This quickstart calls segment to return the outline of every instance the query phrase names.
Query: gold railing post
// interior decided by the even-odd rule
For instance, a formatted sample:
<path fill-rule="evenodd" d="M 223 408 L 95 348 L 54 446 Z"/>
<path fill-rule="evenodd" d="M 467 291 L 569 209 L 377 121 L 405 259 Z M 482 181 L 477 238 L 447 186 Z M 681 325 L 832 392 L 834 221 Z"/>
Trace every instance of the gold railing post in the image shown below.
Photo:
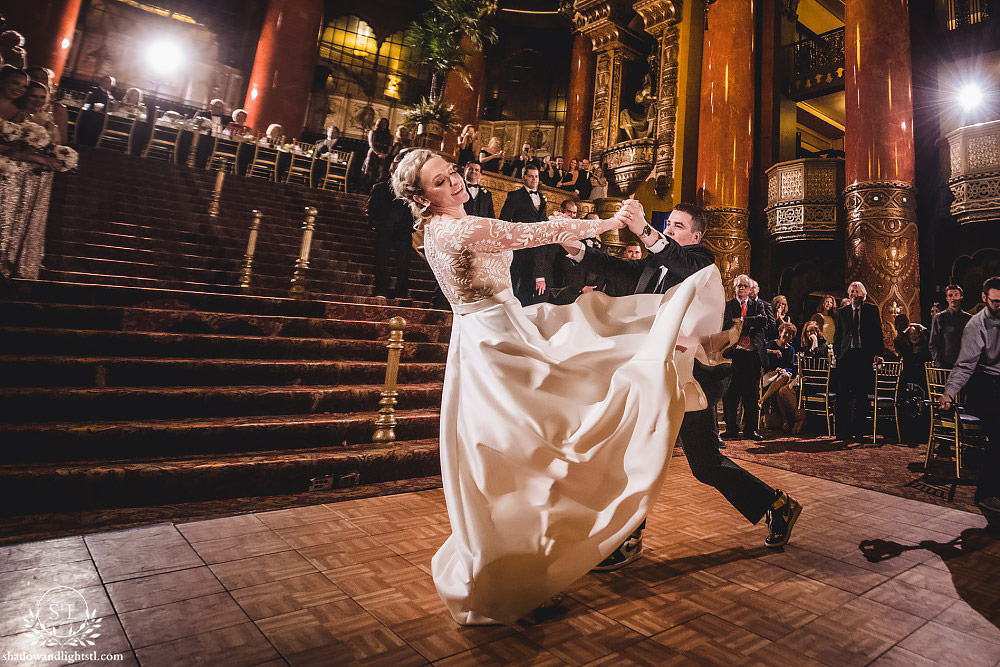
<path fill-rule="evenodd" d="M 396 388 L 400 361 L 403 348 L 403 333 L 407 323 L 404 318 L 397 316 L 389 320 L 390 334 L 387 346 L 388 353 L 384 388 L 381 392 L 381 396 L 378 413 L 374 421 L 376 429 L 372 437 L 373 442 L 390 442 L 395 440 L 395 433 L 394 428 L 397 422 L 395 416 L 398 392 Z"/>
<path fill-rule="evenodd" d="M 249 230 L 249 235 L 240 278 L 239 286 L 245 289 L 250 287 L 252 269 L 255 253 L 256 244 L 263 213 L 259 209 L 255 209 L 251 211 L 253 218 Z"/>
<path fill-rule="evenodd" d="M 306 273 L 309 267 L 309 258 L 314 230 L 316 216 L 318 212 L 316 208 L 309 206 L 304 209 L 305 217 L 303 223 L 303 233 L 299 256 L 296 261 L 289 291 L 289 295 L 294 298 L 303 298 L 307 297 L 306 282 Z"/>
<path fill-rule="evenodd" d="M 208 212 L 211 217 L 216 218 L 218 217 L 220 210 L 220 202 L 225 175 L 224 169 L 219 169 L 216 173 L 216 177 Z"/>
<path fill-rule="evenodd" d="M 196 155 L 201 134 L 199 128 L 195 127 L 192 130 L 192 138 L 189 153 L 187 158 L 186 165 L 189 169 L 194 169 L 196 165 Z"/>

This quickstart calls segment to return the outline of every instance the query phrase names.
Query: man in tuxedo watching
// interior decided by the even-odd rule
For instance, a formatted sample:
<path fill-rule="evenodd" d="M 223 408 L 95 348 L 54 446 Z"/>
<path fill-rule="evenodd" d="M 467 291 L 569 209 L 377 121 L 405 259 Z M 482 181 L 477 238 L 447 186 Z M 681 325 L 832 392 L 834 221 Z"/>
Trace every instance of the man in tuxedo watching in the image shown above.
<path fill-rule="evenodd" d="M 394 159 L 389 169 L 390 179 L 377 182 L 371 190 L 367 206 L 367 214 L 369 226 L 376 234 L 373 296 L 408 298 L 408 287 L 409 265 L 412 249 L 413 215 L 409 206 L 402 200 L 396 197 L 390 183 L 392 174 L 408 150 L 404 149 Z M 390 277 L 389 264 L 393 253 L 395 254 L 397 279 L 395 289 L 390 291 Z"/>
<path fill-rule="evenodd" d="M 713 419 L 717 403 L 722 394 L 722 381 L 728 364 L 708 368 L 696 362 L 693 376 L 704 392 L 708 405 L 706 409 L 685 413 L 678 437 L 695 478 L 716 488 L 746 519 L 755 524 L 766 516 L 769 531 L 764 545 L 777 548 L 787 543 L 793 526 L 801 511 L 801 505 L 785 493 L 771 487 L 739 466 L 719 451 L 718 432 Z M 634 293 L 663 293 L 715 261 L 712 252 L 701 244 L 705 228 L 704 212 L 699 206 L 680 203 L 670 212 L 662 235 L 646 223 L 644 216 L 630 217 L 628 225 L 648 251 L 646 259 L 619 259 L 585 246 L 582 242 L 574 241 L 562 244 L 570 257 L 586 269 L 605 276 L 631 276 Z M 599 571 L 617 569 L 637 558 L 642 544 L 641 527 L 598 567 Z"/>
<path fill-rule="evenodd" d="M 542 176 L 542 181 L 546 186 L 555 187 L 562 178 L 564 173 L 563 166 L 563 160 L 562 156 L 557 156 L 549 161 L 549 167 Z"/>
<path fill-rule="evenodd" d="M 208 118 L 213 129 L 221 130 L 231 123 L 233 119 L 225 111 L 225 103 L 220 99 L 212 99 L 207 110 L 199 111 L 194 114 L 193 118 Z"/>
<path fill-rule="evenodd" d="M 743 273 L 735 278 L 733 283 L 737 296 L 726 304 L 723 329 L 727 329 L 742 320 L 743 325 L 740 338 L 736 345 L 730 352 L 733 363 L 732 381 L 723 398 L 723 406 L 727 430 L 721 436 L 726 439 L 739 438 L 739 408 L 742 403 L 743 413 L 742 425 L 744 438 L 760 441 L 764 438 L 757 432 L 760 373 L 767 363 L 766 350 L 766 335 L 771 326 L 769 311 L 760 300 L 752 297 L 753 280 Z"/>
<path fill-rule="evenodd" d="M 865 303 L 868 291 L 860 281 L 854 281 L 848 287 L 847 293 L 852 302 L 839 310 L 834 344 L 839 378 L 838 394 L 835 408 L 837 440 L 843 441 L 864 442 L 865 421 L 868 410 L 868 396 L 873 387 L 874 375 L 873 363 L 881 362 L 884 349 L 882 326 L 878 307 Z"/>
<path fill-rule="evenodd" d="M 544 301 L 547 289 L 546 259 L 550 268 L 552 262 L 551 251 L 545 250 L 548 246 L 515 250 L 511 266 L 511 277 L 513 291 L 523 306 Z M 510 222 L 539 222 L 547 219 L 546 206 L 546 198 L 538 191 L 539 179 L 539 169 L 534 165 L 529 165 L 524 168 L 522 177 L 523 187 L 508 193 L 498 218 Z"/>
<path fill-rule="evenodd" d="M 480 185 L 480 180 L 482 171 L 481 164 L 478 160 L 470 160 L 465 167 L 464 177 L 469 194 L 469 198 L 464 204 L 464 208 L 467 214 L 490 218 L 496 218 L 495 214 L 492 193 Z"/>
<path fill-rule="evenodd" d="M 101 104 L 105 106 L 105 110 L 110 111 L 108 105 L 115 100 L 112 93 L 112 89 L 116 83 L 115 78 L 109 75 L 103 75 L 97 79 L 97 85 L 88 92 L 84 102 L 84 104 L 90 103 L 93 107 L 94 104 Z"/>

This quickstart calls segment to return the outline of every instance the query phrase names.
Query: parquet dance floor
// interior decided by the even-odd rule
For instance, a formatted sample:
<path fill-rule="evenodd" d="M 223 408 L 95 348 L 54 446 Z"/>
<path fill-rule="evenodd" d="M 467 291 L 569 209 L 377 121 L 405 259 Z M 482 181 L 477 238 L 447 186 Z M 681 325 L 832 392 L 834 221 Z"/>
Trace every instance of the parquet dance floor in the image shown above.
<path fill-rule="evenodd" d="M 57 665 L 28 655 L 57 649 L 38 647 L 38 633 L 26 631 L 26 619 L 46 591 L 62 585 L 77 590 L 101 623 L 92 647 L 63 650 L 124 655 L 124 665 L 449 665 L 849 665 L 1000 665 L 1000 536 L 986 532 L 983 516 L 753 464 L 745 465 L 764 480 L 793 494 L 805 507 L 790 544 L 781 552 L 763 548 L 764 526 L 750 527 L 714 490 L 695 481 L 683 458 L 674 458 L 664 492 L 648 520 L 645 557 L 619 572 L 588 575 L 573 586 L 564 606 L 547 618 L 531 619 L 515 627 L 461 628 L 450 621 L 437 597 L 429 572 L 430 557 L 449 532 L 442 492 L 435 490 L 179 524 L 169 524 L 0 547 L 0 655 L 30 658 L 13 664 Z"/>

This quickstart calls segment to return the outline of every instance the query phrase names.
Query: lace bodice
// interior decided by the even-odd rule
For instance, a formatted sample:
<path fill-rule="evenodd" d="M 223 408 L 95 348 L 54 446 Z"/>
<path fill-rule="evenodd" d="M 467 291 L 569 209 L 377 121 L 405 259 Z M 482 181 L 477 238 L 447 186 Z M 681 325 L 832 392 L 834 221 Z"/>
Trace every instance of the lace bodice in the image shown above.
<path fill-rule="evenodd" d="M 534 223 L 515 223 L 473 216 L 466 216 L 459 219 L 434 218 L 425 226 L 424 245 L 425 255 L 445 296 L 451 304 L 472 303 L 494 295 L 511 287 L 510 266 L 514 250 L 528 248 L 597 236 L 602 221 L 565 219 Z"/>

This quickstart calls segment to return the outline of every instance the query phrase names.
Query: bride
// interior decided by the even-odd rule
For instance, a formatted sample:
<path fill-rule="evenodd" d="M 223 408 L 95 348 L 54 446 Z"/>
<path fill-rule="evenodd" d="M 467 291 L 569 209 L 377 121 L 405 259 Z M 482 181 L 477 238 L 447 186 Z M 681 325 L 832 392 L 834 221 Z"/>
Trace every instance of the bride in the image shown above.
<path fill-rule="evenodd" d="M 643 521 L 660 488 L 685 409 L 704 407 L 704 396 L 690 375 L 698 338 L 721 330 L 724 297 L 719 273 L 712 264 L 664 294 L 641 294 L 617 299 L 593 292 L 568 305 L 540 304 L 522 308 L 512 292 L 509 270 L 513 250 L 592 237 L 623 226 L 642 210 L 639 202 L 629 201 L 609 220 L 558 219 L 539 223 L 512 223 L 466 215 L 463 205 L 469 195 L 455 166 L 428 149 L 413 149 L 402 159 L 391 180 L 396 195 L 410 204 L 423 230 L 425 255 L 454 313 L 441 407 L 440 450 L 443 485 L 452 533 L 431 561 L 437 590 L 455 620 L 462 625 L 513 623 L 575 581 L 614 551 Z"/>

